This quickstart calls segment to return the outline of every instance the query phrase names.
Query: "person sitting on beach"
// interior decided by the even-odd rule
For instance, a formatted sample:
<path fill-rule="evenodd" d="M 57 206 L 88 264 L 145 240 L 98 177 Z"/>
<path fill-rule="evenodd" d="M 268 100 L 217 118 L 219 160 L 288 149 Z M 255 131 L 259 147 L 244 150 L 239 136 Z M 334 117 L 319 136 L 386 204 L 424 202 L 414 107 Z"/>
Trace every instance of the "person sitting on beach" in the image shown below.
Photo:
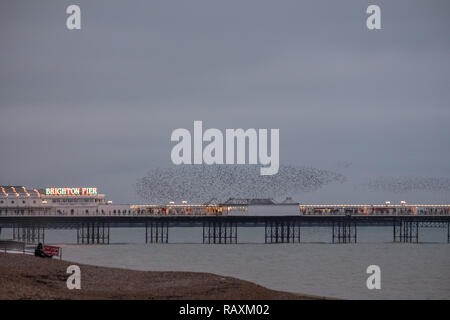
<path fill-rule="evenodd" d="M 51 256 L 46 254 L 43 250 L 43 246 L 42 243 L 38 243 L 37 247 L 35 249 L 35 256 L 40 257 L 50 257 L 51 259 Z"/>

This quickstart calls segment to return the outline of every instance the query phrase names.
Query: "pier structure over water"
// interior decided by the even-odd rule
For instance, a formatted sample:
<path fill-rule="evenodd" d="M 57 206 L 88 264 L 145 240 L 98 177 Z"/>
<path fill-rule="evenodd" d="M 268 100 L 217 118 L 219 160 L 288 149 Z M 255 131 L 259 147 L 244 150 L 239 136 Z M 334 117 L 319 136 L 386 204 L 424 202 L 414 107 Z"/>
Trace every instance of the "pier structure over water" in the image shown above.
<path fill-rule="evenodd" d="M 109 237 L 110 231 L 110 227 L 108 222 L 96 221 L 88 221 L 84 222 L 76 224 L 77 236 L 77 244 L 109 244 L 110 236 Z"/>
<path fill-rule="evenodd" d="M 450 243 L 450 216 L 422 216 L 418 215 L 392 216 L 369 215 L 343 216 L 332 215 L 324 216 L 299 216 L 107 216 L 101 217 L 83 216 L 72 216 L 4 217 L 0 217 L 0 228 L 13 228 L 15 240 L 24 241 L 28 243 L 44 242 L 44 231 L 51 229 L 69 229 L 76 230 L 77 244 L 110 244 L 110 228 L 144 228 L 146 233 L 142 235 L 142 242 L 150 244 L 159 243 L 169 243 L 171 228 L 178 227 L 189 228 L 193 227 L 202 228 L 202 233 L 198 235 L 204 244 L 239 244 L 239 228 L 244 227 L 264 227 L 264 237 L 260 242 L 268 244 L 293 243 L 303 243 L 302 230 L 313 227 L 327 227 L 330 231 L 330 243 L 358 243 L 358 229 L 362 227 L 392 227 L 392 242 L 407 243 L 420 243 L 420 231 L 424 228 L 439 228 L 445 231 L 447 236 L 447 242 Z"/>
<path fill-rule="evenodd" d="M 12 228 L 13 239 L 33 243 L 45 241 L 45 229 L 76 229 L 77 243 L 84 244 L 110 244 L 110 228 L 131 227 L 145 227 L 145 243 L 168 243 L 171 227 L 202 227 L 202 244 L 235 244 L 239 242 L 238 228 L 251 226 L 264 227 L 264 237 L 263 242 L 269 244 L 302 242 L 302 230 L 309 227 L 325 226 L 330 228 L 330 243 L 358 243 L 358 228 L 362 226 L 391 226 L 393 231 L 393 242 L 419 242 L 421 228 L 447 228 L 447 241 L 450 242 L 450 205 L 442 204 L 409 204 L 403 201 L 399 205 L 388 202 L 384 204 L 299 204 L 289 198 L 281 202 L 276 202 L 272 199 L 259 199 L 231 198 L 221 204 L 214 200 L 204 204 L 191 204 L 184 201 L 180 203 L 134 205 L 116 204 L 106 200 L 105 195 L 98 193 L 97 187 L 43 188 L 32 189 L 20 186 L 0 186 L 0 233 L 3 228 Z"/>

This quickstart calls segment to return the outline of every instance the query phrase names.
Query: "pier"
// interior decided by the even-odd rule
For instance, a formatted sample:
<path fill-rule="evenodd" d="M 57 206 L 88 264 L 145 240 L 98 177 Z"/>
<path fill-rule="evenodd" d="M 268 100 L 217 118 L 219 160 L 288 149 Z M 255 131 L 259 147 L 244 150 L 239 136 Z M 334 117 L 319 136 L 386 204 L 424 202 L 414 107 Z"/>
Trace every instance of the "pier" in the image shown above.
<path fill-rule="evenodd" d="M 62 187 L 28 188 L 24 186 L 0 186 L 0 236 L 4 228 L 12 230 L 12 240 L 33 243 L 45 242 L 45 231 L 59 229 L 76 230 L 76 243 L 81 244 L 110 244 L 110 228 L 144 228 L 145 232 L 142 236 L 142 242 L 148 244 L 169 243 L 171 230 L 173 227 L 201 228 L 202 232 L 197 236 L 202 244 L 239 244 L 239 232 L 242 227 L 257 227 L 264 228 L 264 235 L 260 243 L 270 244 L 291 243 L 303 243 L 302 233 L 306 228 L 317 227 L 327 227 L 330 231 L 330 243 L 341 244 L 358 243 L 358 229 L 367 226 L 392 228 L 392 242 L 407 243 L 420 243 L 420 231 L 424 228 L 446 228 L 447 240 L 450 244 L 450 204 L 411 204 L 401 201 L 398 205 L 387 201 L 383 204 L 300 204 L 287 197 L 282 203 L 269 198 L 230 198 L 220 204 L 215 198 L 203 204 L 192 204 L 185 201 L 178 203 L 171 201 L 165 204 L 114 204 L 110 201 L 94 187 Z"/>
<path fill-rule="evenodd" d="M 358 227 L 392 227 L 392 242 L 405 243 L 420 243 L 420 231 L 424 228 L 441 228 L 447 232 L 447 242 L 450 243 L 450 216 L 433 216 L 407 215 L 403 216 L 379 215 L 338 216 L 334 215 L 322 216 L 305 216 L 296 216 L 77 216 L 73 216 L 0 217 L 0 228 L 13 228 L 13 240 L 22 241 L 29 243 L 45 242 L 45 230 L 63 229 L 76 230 L 76 240 L 78 244 L 110 244 L 110 228 L 136 227 L 144 228 L 146 233 L 142 235 L 142 242 L 147 244 L 162 243 L 169 243 L 171 227 L 202 227 L 202 233 L 198 235 L 204 244 L 239 244 L 239 227 L 264 227 L 264 237 L 261 242 L 267 244 L 294 243 L 302 244 L 302 229 L 313 227 L 328 227 L 330 231 L 330 243 L 343 244 L 358 242 Z"/>

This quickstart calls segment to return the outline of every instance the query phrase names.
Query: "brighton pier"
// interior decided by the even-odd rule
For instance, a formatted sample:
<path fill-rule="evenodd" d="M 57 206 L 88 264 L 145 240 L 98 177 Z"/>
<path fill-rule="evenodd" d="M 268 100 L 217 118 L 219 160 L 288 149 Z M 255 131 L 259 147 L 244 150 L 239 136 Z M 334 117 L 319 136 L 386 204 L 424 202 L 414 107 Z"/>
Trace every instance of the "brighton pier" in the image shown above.
<path fill-rule="evenodd" d="M 51 229 L 69 229 L 76 230 L 77 244 L 110 244 L 110 228 L 138 227 L 146 229 L 142 236 L 144 243 L 169 243 L 169 230 L 173 227 L 202 227 L 201 239 L 204 244 L 238 244 L 238 227 L 264 227 L 264 243 L 302 243 L 302 228 L 324 226 L 330 228 L 330 243 L 358 243 L 358 227 L 392 227 L 392 241 L 418 243 L 421 228 L 442 228 L 447 234 L 447 242 L 450 243 L 450 205 L 410 204 L 403 201 L 398 204 L 385 203 L 376 205 L 368 204 L 301 204 L 294 202 L 290 198 L 278 203 L 270 199 L 246 199 L 232 198 L 222 203 L 212 200 L 205 204 L 190 204 L 185 201 L 178 204 L 172 201 L 163 205 L 132 205 L 114 204 L 110 201 L 106 201 L 104 195 L 97 192 L 97 188 L 57 188 L 29 189 L 21 186 L 2 186 L 0 190 L 0 235 L 2 229 L 12 228 L 12 240 L 28 243 L 45 242 L 45 231 Z"/>

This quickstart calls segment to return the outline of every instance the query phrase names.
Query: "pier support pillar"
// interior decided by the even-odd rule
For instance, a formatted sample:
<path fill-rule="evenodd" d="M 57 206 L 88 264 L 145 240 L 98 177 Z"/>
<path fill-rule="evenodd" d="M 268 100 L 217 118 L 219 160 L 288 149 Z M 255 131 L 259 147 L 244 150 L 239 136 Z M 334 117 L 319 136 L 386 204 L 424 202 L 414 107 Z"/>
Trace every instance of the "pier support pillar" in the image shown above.
<path fill-rule="evenodd" d="M 220 221 L 212 221 L 203 222 L 203 243 L 212 244 L 237 244 L 237 223 L 229 221 L 224 221 L 218 220 Z"/>
<path fill-rule="evenodd" d="M 419 222 L 415 221 L 402 220 L 394 222 L 393 228 L 393 242 L 410 243 L 418 243 L 419 231 Z"/>
<path fill-rule="evenodd" d="M 448 239 L 448 243 L 450 243 L 450 220 L 447 224 L 448 230 L 447 235 Z"/>
<path fill-rule="evenodd" d="M 355 222 L 348 218 L 336 221 L 333 221 L 332 226 L 332 243 L 357 243 L 357 226 Z"/>
<path fill-rule="evenodd" d="M 151 221 L 146 222 L 146 236 L 145 234 L 146 243 L 168 243 L 168 226 L 169 226 L 168 222 L 164 221 L 155 221 L 151 220 Z"/>
<path fill-rule="evenodd" d="M 96 222 L 90 223 L 83 223 L 77 227 L 77 244 L 109 244 L 110 236 L 110 227 L 108 223 Z"/>
<path fill-rule="evenodd" d="M 301 223 L 297 221 L 279 220 L 273 220 L 267 221 L 266 219 L 265 224 L 265 243 L 301 243 L 300 232 Z"/>
<path fill-rule="evenodd" d="M 13 227 L 13 240 L 19 241 L 27 243 L 33 243 L 45 242 L 45 228 L 39 225 L 20 225 L 14 224 Z"/>

